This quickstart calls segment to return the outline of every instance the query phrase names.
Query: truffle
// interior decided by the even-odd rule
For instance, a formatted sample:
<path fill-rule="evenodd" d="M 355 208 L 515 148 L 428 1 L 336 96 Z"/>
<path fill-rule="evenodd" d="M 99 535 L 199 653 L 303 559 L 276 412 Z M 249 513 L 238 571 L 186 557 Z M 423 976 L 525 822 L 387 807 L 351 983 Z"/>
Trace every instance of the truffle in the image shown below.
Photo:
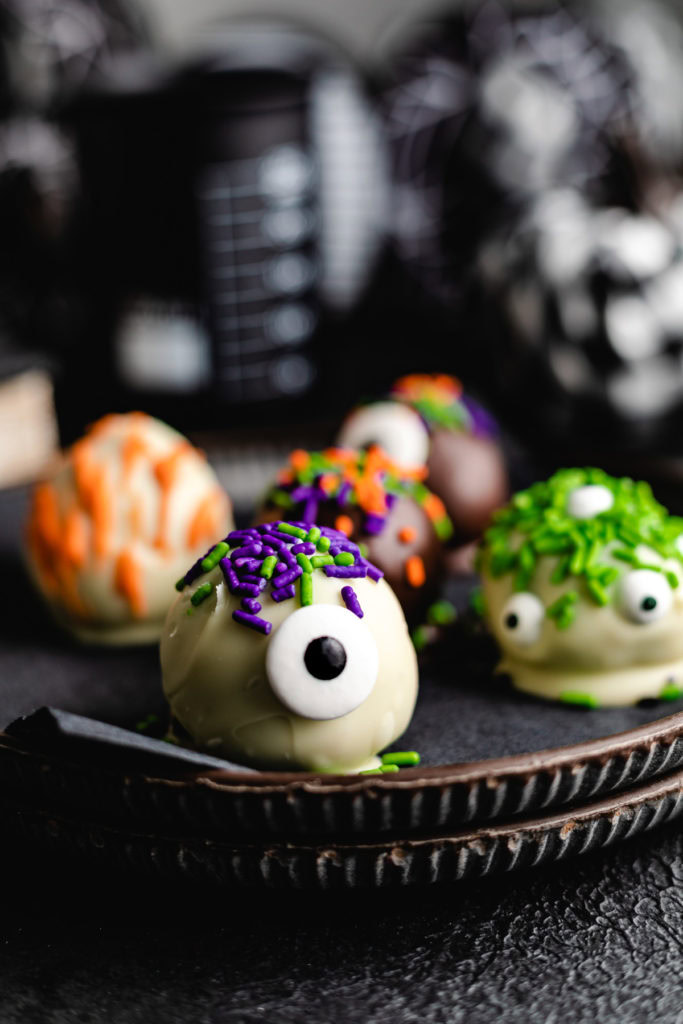
<path fill-rule="evenodd" d="M 232 526 L 231 505 L 202 453 L 171 427 L 142 413 L 105 416 L 88 430 L 85 436 L 62 455 L 50 476 L 34 488 L 27 529 L 27 561 L 32 577 L 58 620 L 84 642 L 111 644 L 143 643 L 157 640 L 174 594 L 174 584 L 190 558 Z"/>
<path fill-rule="evenodd" d="M 163 684 L 178 734 L 188 737 L 194 746 L 256 767 L 338 772 L 372 770 L 380 764 L 376 754 L 402 734 L 411 719 L 418 686 L 416 659 L 400 605 L 379 570 L 361 555 L 358 547 L 335 529 L 298 522 L 279 521 L 231 533 L 196 563 L 179 583 L 180 594 L 169 612 L 161 642 Z"/>
<path fill-rule="evenodd" d="M 492 512 L 508 495 L 508 482 L 504 460 L 496 439 L 496 426 L 487 412 L 464 393 L 457 378 L 443 374 L 411 374 L 396 381 L 387 399 L 359 407 L 348 416 L 339 434 L 339 444 L 362 448 L 374 443 L 380 445 L 395 462 L 408 467 L 427 466 L 426 485 L 442 500 L 453 525 L 453 542 L 462 543 L 477 537 L 488 523 Z"/>
<path fill-rule="evenodd" d="M 442 544 L 452 533 L 452 525 L 441 500 L 423 485 L 424 467 L 406 469 L 397 465 L 377 446 L 365 451 L 332 447 L 321 452 L 294 451 L 287 467 L 279 475 L 277 483 L 267 493 L 263 507 L 256 518 L 259 523 L 285 513 L 308 523 L 317 522 L 334 527 L 359 544 L 384 573 L 411 621 L 433 598 L 442 576 Z"/>
<path fill-rule="evenodd" d="M 647 698 L 673 699 L 683 694 L 683 519 L 671 516 L 654 498 L 648 483 L 613 477 L 598 469 L 566 469 L 514 496 L 509 504 L 495 513 L 493 525 L 486 531 L 478 558 L 482 579 L 482 612 L 503 653 L 499 671 L 509 674 L 515 687 L 538 696 L 595 707 L 630 705 Z"/>

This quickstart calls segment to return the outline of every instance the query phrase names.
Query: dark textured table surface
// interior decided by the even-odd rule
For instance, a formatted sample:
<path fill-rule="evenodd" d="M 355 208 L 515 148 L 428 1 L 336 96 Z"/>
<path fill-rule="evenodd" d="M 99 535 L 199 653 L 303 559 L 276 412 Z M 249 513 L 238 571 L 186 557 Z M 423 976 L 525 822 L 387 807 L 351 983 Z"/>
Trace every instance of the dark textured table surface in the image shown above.
<path fill-rule="evenodd" d="M 605 851 L 547 868 L 464 885 L 420 890 L 309 896 L 206 892 L 90 873 L 42 855 L 40 850 L 16 850 L 5 836 L 0 851 L 4 892 L 0 907 L 0 1024 L 139 1022 L 253 1022 L 318 1024 L 432 1022 L 555 1024 L 562 1022 L 683 1024 L 683 839 L 675 825 Z M 21 602 L 30 600 L 22 587 L 5 591 L 2 683 L 8 703 L 23 711 L 24 688 L 37 673 L 47 675 L 59 663 L 71 681 L 70 695 L 89 694 L 93 669 L 56 640 L 50 658 L 30 631 L 22 628 Z M 117 655 L 122 683 L 134 704 L 139 657 L 124 651 Z M 17 525 L 16 504 L 2 506 L 1 535 Z M 16 584 L 17 567 L 6 547 L 2 565 Z M 104 693 L 97 709 L 106 714 L 108 696 Z"/>

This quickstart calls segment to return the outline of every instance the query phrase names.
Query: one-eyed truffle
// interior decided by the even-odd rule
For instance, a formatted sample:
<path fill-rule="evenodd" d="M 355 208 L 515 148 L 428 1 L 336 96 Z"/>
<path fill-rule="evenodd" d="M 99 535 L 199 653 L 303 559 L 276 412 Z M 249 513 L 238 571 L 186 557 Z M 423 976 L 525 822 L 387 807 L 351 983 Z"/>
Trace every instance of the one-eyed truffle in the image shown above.
<path fill-rule="evenodd" d="M 613 477 L 598 469 L 567 469 L 516 494 L 507 506 L 495 513 L 493 525 L 486 531 L 478 560 L 482 578 L 482 612 L 503 653 L 499 671 L 509 674 L 515 687 L 538 696 L 595 707 L 629 705 L 648 698 L 675 699 L 683 693 L 683 519 L 672 516 L 654 498 L 648 483 Z"/>
<path fill-rule="evenodd" d="M 453 540 L 458 544 L 478 537 L 489 521 L 492 511 L 504 501 L 508 493 L 508 481 L 504 460 L 496 438 L 496 427 L 488 413 L 464 393 L 460 382 L 454 377 L 444 374 L 412 374 L 397 380 L 387 398 L 355 409 L 345 420 L 338 437 L 340 445 L 358 448 L 379 445 L 397 463 L 405 467 L 427 466 L 426 484 L 443 502 L 454 527 Z"/>
<path fill-rule="evenodd" d="M 263 522 L 283 514 L 309 523 L 318 522 L 332 526 L 363 546 L 368 556 L 384 573 L 411 621 L 430 603 L 442 577 L 442 546 L 452 533 L 452 525 L 441 500 L 423 485 L 424 467 L 405 469 L 392 461 L 379 447 L 366 450 L 331 448 L 318 452 L 294 451 L 290 457 L 288 466 L 279 474 L 277 482 L 268 492 L 256 521 Z"/>
<path fill-rule="evenodd" d="M 173 586 L 190 559 L 233 525 L 230 502 L 202 453 L 171 427 L 142 413 L 105 416 L 88 430 L 85 436 L 65 452 L 49 477 L 34 488 L 27 529 L 27 560 L 32 577 L 58 620 L 84 642 L 111 644 L 143 643 L 157 640 L 173 596 Z"/>
<path fill-rule="evenodd" d="M 416 659 L 400 604 L 377 568 L 360 554 L 358 547 L 335 529 L 298 522 L 279 521 L 230 533 L 191 568 L 178 584 L 180 593 L 169 613 L 160 644 L 163 683 L 176 733 L 203 750 L 260 768 L 350 772 L 373 769 L 380 764 L 376 754 L 402 734 L 411 719 L 418 686 Z"/>

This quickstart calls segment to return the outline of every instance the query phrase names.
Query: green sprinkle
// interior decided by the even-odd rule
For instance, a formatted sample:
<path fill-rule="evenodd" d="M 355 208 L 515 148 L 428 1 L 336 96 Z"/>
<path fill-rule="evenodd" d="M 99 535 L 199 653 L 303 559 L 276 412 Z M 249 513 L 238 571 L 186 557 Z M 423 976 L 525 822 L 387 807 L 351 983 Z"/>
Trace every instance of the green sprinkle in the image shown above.
<path fill-rule="evenodd" d="M 380 766 L 379 770 L 381 774 L 385 774 L 394 773 L 399 771 L 399 764 L 395 763 L 384 763 Z"/>
<path fill-rule="evenodd" d="M 315 555 L 311 557 L 310 561 L 313 568 L 320 568 L 325 566 L 334 564 L 334 558 L 328 554 L 323 554 L 319 555 Z"/>
<path fill-rule="evenodd" d="M 617 559 L 628 563 L 633 564 L 637 559 L 634 551 L 628 549 L 621 548 L 612 550 L 612 556 Z"/>
<path fill-rule="evenodd" d="M 203 602 L 213 591 L 213 585 L 209 582 L 205 582 L 198 587 L 192 595 L 190 599 L 193 606 L 197 606 Z"/>
<path fill-rule="evenodd" d="M 277 555 L 269 555 L 263 561 L 259 573 L 260 576 L 266 579 L 270 579 L 272 576 L 278 561 Z"/>
<path fill-rule="evenodd" d="M 308 532 L 301 528 L 287 523 L 280 523 L 277 528 L 278 532 L 291 536 L 296 537 L 301 540 L 305 540 Z"/>
<path fill-rule="evenodd" d="M 554 584 L 559 584 L 565 581 L 570 573 L 571 556 L 567 556 L 559 561 L 551 576 L 551 582 Z"/>
<path fill-rule="evenodd" d="M 667 580 L 672 588 L 673 589 L 677 589 L 680 583 L 678 575 L 674 572 L 668 569 L 665 573 Z"/>
<path fill-rule="evenodd" d="M 308 557 L 305 553 L 298 553 L 296 556 L 297 564 L 303 569 L 305 573 L 313 573 L 313 567 L 312 563 Z"/>
<path fill-rule="evenodd" d="M 315 544 L 320 540 L 321 534 L 320 528 L 316 526 L 312 526 L 309 530 L 306 539 L 309 542 Z"/>
<path fill-rule="evenodd" d="M 448 625 L 454 622 L 457 615 L 455 607 L 450 601 L 444 600 L 440 600 L 430 605 L 427 611 L 427 620 L 431 625 L 442 626 Z"/>
<path fill-rule="evenodd" d="M 339 552 L 334 558 L 335 565 L 340 566 L 350 566 L 354 564 L 355 560 L 354 555 L 350 552 Z"/>
<path fill-rule="evenodd" d="M 330 538 L 326 536 L 321 536 L 316 546 L 318 551 L 324 553 L 328 551 L 331 543 Z"/>
<path fill-rule="evenodd" d="M 282 508 L 287 509 L 291 508 L 292 504 L 292 501 L 289 493 L 281 489 L 272 489 L 269 493 L 267 498 L 268 502 Z"/>
<path fill-rule="evenodd" d="M 374 775 L 379 775 L 383 774 L 380 767 L 376 768 L 370 769 L 360 771 L 358 774 L 367 776 Z"/>
<path fill-rule="evenodd" d="M 471 593 L 469 602 L 470 606 L 475 613 L 481 617 L 483 617 L 486 613 L 486 601 L 482 589 L 478 586 Z"/>
<path fill-rule="evenodd" d="M 308 606 L 313 604 L 313 578 L 311 573 L 304 572 L 300 578 L 300 602 L 302 606 Z"/>
<path fill-rule="evenodd" d="M 579 691 L 564 691 L 558 696 L 561 702 L 594 709 L 600 706 L 598 700 L 590 694 L 583 693 Z"/>
<path fill-rule="evenodd" d="M 184 575 L 175 584 L 175 589 L 178 591 L 182 591 L 187 584 Z"/>
<path fill-rule="evenodd" d="M 416 766 L 420 764 L 421 759 L 419 753 L 415 751 L 399 751 L 382 754 L 382 765 L 411 766 Z"/>
<path fill-rule="evenodd" d="M 454 527 L 450 518 L 446 517 L 442 517 L 433 521 L 433 525 L 438 538 L 443 542 L 449 540 L 454 531 Z"/>
<path fill-rule="evenodd" d="M 225 555 L 229 552 L 230 548 L 226 542 L 222 541 L 217 544 L 201 562 L 202 571 L 206 573 L 212 570 Z"/>
<path fill-rule="evenodd" d="M 415 650 L 419 653 L 426 647 L 429 641 L 429 630 L 423 625 L 414 628 L 411 634 L 411 639 Z"/>
<path fill-rule="evenodd" d="M 362 542 L 359 542 L 358 546 L 360 554 L 364 559 L 368 557 L 369 550 L 368 545 Z"/>
<path fill-rule="evenodd" d="M 660 692 L 659 697 L 661 700 L 670 701 L 676 700 L 683 695 L 683 689 L 677 686 L 673 683 L 666 683 Z"/>
<path fill-rule="evenodd" d="M 586 585 L 589 592 L 594 601 L 601 606 L 606 606 L 609 602 L 609 594 L 598 580 L 594 579 L 588 579 Z"/>

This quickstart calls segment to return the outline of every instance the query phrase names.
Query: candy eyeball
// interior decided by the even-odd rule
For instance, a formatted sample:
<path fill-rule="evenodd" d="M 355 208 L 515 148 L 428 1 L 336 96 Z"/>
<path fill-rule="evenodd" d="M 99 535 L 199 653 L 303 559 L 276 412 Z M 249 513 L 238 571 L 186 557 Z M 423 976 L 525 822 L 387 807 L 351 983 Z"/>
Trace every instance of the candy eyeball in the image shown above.
<path fill-rule="evenodd" d="M 372 404 L 358 409 L 351 414 L 343 425 L 339 437 L 339 444 L 344 447 L 362 449 L 375 445 L 381 448 L 395 461 L 405 466 L 421 466 L 426 463 L 429 451 L 429 435 L 419 415 L 410 407 L 394 401 L 386 401 Z"/>
<path fill-rule="evenodd" d="M 657 621 L 664 617 L 671 608 L 673 597 L 671 588 L 664 574 L 654 570 L 643 569 L 630 572 L 622 579 L 619 591 L 620 604 L 625 615 L 635 623 L 646 624 Z"/>
<path fill-rule="evenodd" d="M 276 695 L 289 710 L 305 718 L 324 720 L 339 718 L 359 707 L 369 696 L 376 682 L 379 660 L 377 646 L 370 631 L 356 615 L 344 608 L 324 605 L 304 607 L 293 613 L 279 628 L 271 640 L 266 657 L 266 669 L 271 686 Z"/>
<path fill-rule="evenodd" d="M 567 511 L 570 516 L 579 519 L 590 519 L 612 508 L 614 501 L 614 494 L 606 487 L 599 484 L 589 484 L 575 489 L 569 495 L 567 503 Z"/>
<path fill-rule="evenodd" d="M 535 594 L 528 592 L 520 592 L 514 594 L 508 599 L 503 607 L 500 619 L 500 627 L 506 639 L 521 647 L 530 646 L 539 640 L 546 612 L 543 603 Z"/>

